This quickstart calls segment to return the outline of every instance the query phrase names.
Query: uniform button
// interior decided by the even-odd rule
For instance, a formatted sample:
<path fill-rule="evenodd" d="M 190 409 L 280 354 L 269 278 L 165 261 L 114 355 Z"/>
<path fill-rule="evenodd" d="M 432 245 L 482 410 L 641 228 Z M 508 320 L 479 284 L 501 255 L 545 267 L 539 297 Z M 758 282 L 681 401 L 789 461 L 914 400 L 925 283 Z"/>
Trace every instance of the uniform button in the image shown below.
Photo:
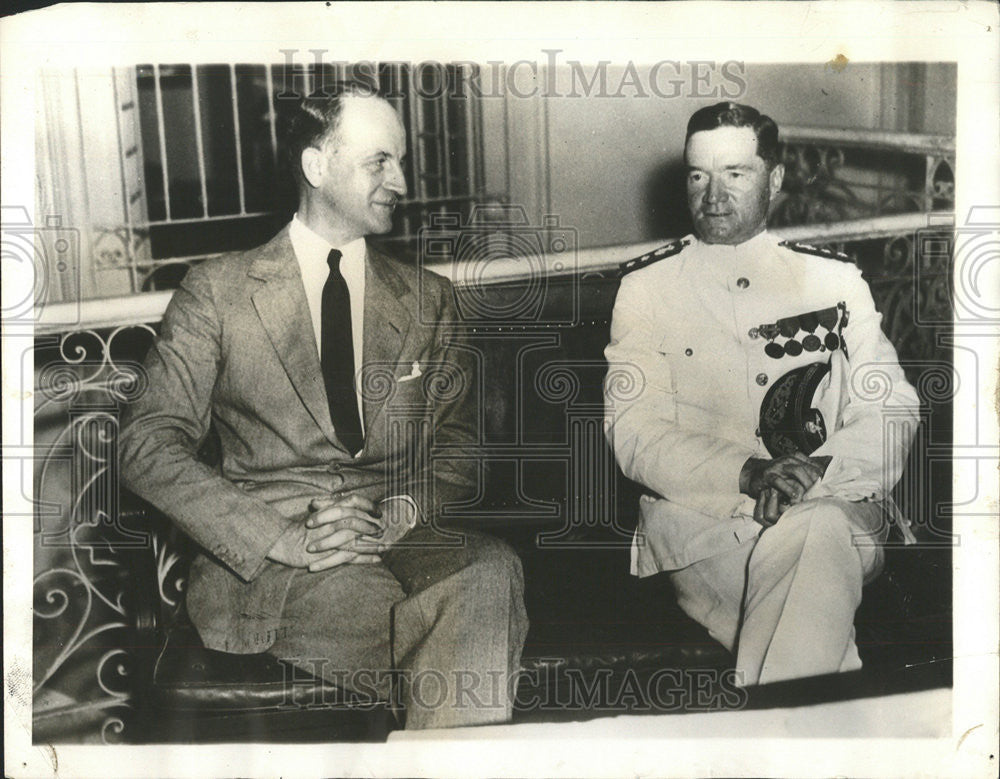
<path fill-rule="evenodd" d="M 741 288 L 741 289 L 745 289 L 749 286 L 750 282 L 746 277 L 740 277 L 737 281 L 737 286 Z"/>
<path fill-rule="evenodd" d="M 684 352 L 686 356 L 692 356 L 694 351 L 690 348 L 686 348 Z"/>
<path fill-rule="evenodd" d="M 757 384 L 761 386 L 765 386 L 768 382 L 768 376 L 764 373 L 759 373 L 756 377 Z"/>
<path fill-rule="evenodd" d="M 748 337 L 755 340 L 759 338 L 759 330 L 755 327 L 751 327 L 748 332 Z"/>

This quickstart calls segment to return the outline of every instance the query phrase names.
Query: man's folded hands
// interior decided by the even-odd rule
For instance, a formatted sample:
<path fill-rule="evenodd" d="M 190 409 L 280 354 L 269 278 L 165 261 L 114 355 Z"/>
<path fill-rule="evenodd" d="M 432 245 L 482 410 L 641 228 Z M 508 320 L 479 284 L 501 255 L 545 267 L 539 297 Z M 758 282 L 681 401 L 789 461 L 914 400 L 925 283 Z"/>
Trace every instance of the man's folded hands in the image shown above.
<path fill-rule="evenodd" d="M 310 505 L 310 514 L 306 521 L 292 526 L 278 539 L 268 554 L 268 558 L 276 562 L 296 568 L 307 568 L 312 572 L 327 570 L 345 564 L 378 563 L 382 544 L 380 540 L 383 530 L 380 510 L 374 502 L 364 497 L 353 495 L 314 499 Z"/>
<path fill-rule="evenodd" d="M 754 519 L 765 528 L 774 525 L 787 508 L 801 501 L 813 486 L 822 479 L 831 461 L 831 457 L 809 457 L 797 451 L 792 454 L 772 459 L 749 458 L 744 465 L 740 475 L 740 488 L 742 492 L 756 499 Z"/>

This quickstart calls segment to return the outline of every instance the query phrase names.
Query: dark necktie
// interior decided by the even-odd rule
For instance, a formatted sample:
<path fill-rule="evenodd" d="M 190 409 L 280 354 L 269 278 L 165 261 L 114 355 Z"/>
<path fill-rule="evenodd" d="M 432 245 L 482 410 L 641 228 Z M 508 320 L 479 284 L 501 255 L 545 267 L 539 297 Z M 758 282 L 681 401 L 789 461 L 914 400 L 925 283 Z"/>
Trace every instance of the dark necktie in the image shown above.
<path fill-rule="evenodd" d="M 322 291 L 321 322 L 321 365 L 331 418 L 338 438 L 354 456 L 362 447 L 363 438 L 356 393 L 354 387 L 354 375 L 355 371 L 350 294 L 339 267 L 342 253 L 335 249 L 328 254 L 329 276 Z"/>

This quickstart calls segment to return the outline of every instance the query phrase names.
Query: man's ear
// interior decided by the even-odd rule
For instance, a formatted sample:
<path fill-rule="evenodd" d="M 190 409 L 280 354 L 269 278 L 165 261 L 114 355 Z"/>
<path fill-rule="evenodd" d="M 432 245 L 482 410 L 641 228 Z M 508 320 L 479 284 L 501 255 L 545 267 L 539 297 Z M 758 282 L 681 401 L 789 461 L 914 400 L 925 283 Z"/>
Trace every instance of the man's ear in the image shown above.
<path fill-rule="evenodd" d="M 781 191 L 785 169 L 783 164 L 779 163 L 769 172 L 769 178 L 770 200 L 773 201 Z"/>
<path fill-rule="evenodd" d="M 303 177 L 309 186 L 316 188 L 320 185 L 324 173 L 323 155 L 320 149 L 313 147 L 308 147 L 302 151 L 300 162 Z"/>

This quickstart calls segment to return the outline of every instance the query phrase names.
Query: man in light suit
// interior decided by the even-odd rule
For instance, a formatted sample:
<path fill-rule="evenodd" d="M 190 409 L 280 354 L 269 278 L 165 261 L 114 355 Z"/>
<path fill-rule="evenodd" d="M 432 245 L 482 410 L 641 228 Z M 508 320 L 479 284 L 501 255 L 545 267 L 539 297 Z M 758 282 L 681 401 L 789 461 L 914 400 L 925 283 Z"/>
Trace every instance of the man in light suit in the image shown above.
<path fill-rule="evenodd" d="M 736 655 L 737 680 L 746 685 L 861 668 L 852 625 L 864 584 L 880 572 L 891 504 L 889 493 L 901 474 L 918 417 L 919 401 L 904 376 L 858 268 L 831 253 L 779 242 L 764 229 L 768 208 L 781 189 L 782 175 L 775 122 L 746 105 L 722 103 L 696 111 L 689 121 L 685 148 L 688 200 L 696 232 L 632 262 L 616 299 L 607 356 L 606 431 L 623 472 L 648 490 L 640 501 L 640 521 L 633 546 L 632 573 L 642 577 L 669 570 L 682 608 Z"/>
<path fill-rule="evenodd" d="M 397 681 L 409 729 L 507 721 L 511 714 L 511 676 L 517 672 L 526 629 L 520 561 L 506 545 L 483 535 L 441 532 L 437 526 L 443 504 L 474 499 L 479 485 L 477 360 L 456 336 L 453 291 L 447 280 L 392 260 L 366 244 L 365 236 L 390 231 L 394 206 L 407 193 L 402 168 L 407 143 L 403 126 L 391 104 L 360 86 L 347 84 L 333 96 L 303 98 L 289 121 L 286 143 L 299 188 L 299 210 L 289 225 L 263 247 L 205 262 L 190 271 L 172 299 L 146 361 L 149 390 L 128 409 L 120 440 L 124 484 L 165 512 L 205 550 L 192 566 L 186 608 L 207 647 L 234 653 L 270 652 L 345 686 L 386 697 Z M 197 452 L 212 425 L 222 445 L 218 468 L 199 462 Z"/>

